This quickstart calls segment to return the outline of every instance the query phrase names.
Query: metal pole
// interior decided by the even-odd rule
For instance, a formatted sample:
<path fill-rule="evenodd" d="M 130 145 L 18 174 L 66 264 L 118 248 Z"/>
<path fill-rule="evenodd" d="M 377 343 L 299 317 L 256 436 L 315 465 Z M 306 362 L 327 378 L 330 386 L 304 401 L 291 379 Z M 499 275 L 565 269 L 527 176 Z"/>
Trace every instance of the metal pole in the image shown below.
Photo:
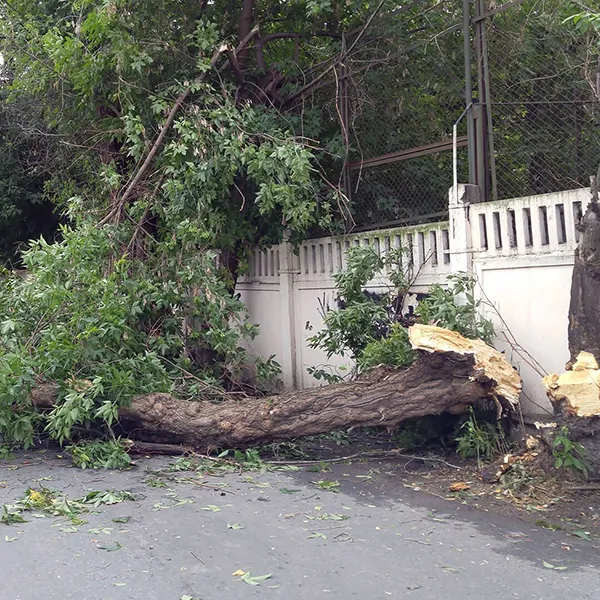
<path fill-rule="evenodd" d="M 472 103 L 470 103 L 455 122 L 453 126 L 453 201 L 455 205 L 458 203 L 458 125 L 465 115 L 471 111 L 472 107 Z"/>
<path fill-rule="evenodd" d="M 479 183 L 484 193 L 483 197 L 487 200 L 490 192 L 493 200 L 498 200 L 498 184 L 496 178 L 496 163 L 494 153 L 494 135 L 492 119 L 492 108 L 490 98 L 490 76 L 488 60 L 486 22 L 482 17 L 485 13 L 485 0 L 476 0 L 475 9 L 475 27 L 476 35 L 479 102 L 484 113 L 480 125 L 483 129 L 482 149 L 484 164 L 478 166 L 483 178 Z"/>
<path fill-rule="evenodd" d="M 473 96 L 472 83 L 471 49 L 470 30 L 470 23 L 471 19 L 470 0 L 463 0 L 463 26 L 464 48 L 465 82 L 465 104 L 468 108 L 472 103 Z M 469 107 L 467 115 L 468 158 L 469 166 L 469 183 L 477 183 L 476 179 L 475 156 L 475 143 L 474 126 L 472 110 Z"/>
<path fill-rule="evenodd" d="M 491 184 L 492 200 L 498 200 L 498 192 L 493 131 L 493 125 L 490 86 L 490 77 L 488 56 L 487 35 L 486 27 L 488 22 L 485 19 L 482 24 L 481 33 L 481 44 L 483 79 L 483 88 L 485 95 L 485 102 L 487 125 L 488 151 L 489 153 L 488 157 L 491 179 Z M 479 0 L 479 6 L 480 16 L 485 15 L 485 0 Z"/>
<path fill-rule="evenodd" d="M 489 181 L 489 154 L 487 146 L 487 96 L 485 86 L 485 76 L 483 64 L 483 32 L 485 24 L 484 21 L 478 19 L 482 13 L 482 0 L 475 0 L 475 42 L 477 66 L 477 90 L 478 102 L 476 106 L 475 119 L 475 133 L 477 142 L 476 155 L 477 182 L 480 188 L 482 201 L 488 201 L 490 188 Z"/>
<path fill-rule="evenodd" d="M 452 204 L 457 206 L 458 202 L 458 169 L 457 165 L 458 161 L 457 136 L 458 128 L 458 123 L 453 124 L 453 193 Z"/>

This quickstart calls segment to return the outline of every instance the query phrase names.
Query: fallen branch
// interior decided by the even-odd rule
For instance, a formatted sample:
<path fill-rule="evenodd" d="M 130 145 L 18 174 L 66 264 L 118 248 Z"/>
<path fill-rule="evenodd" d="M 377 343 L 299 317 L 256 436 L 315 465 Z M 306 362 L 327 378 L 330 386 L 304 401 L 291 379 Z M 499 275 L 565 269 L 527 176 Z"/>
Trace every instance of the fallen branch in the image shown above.
<path fill-rule="evenodd" d="M 421 352 L 415 363 L 404 369 L 379 367 L 363 375 L 356 381 L 262 398 L 227 399 L 219 403 L 184 401 L 164 393 L 147 394 L 133 399 L 130 405 L 119 410 L 119 430 L 133 439 L 148 442 L 184 445 L 207 452 L 222 448 L 245 448 L 358 426 L 381 426 L 391 428 L 408 419 L 446 412 L 461 413 L 481 399 L 493 399 L 502 411 L 507 412 L 517 405 L 521 379 L 500 353 L 480 341 L 468 340 L 456 333 L 436 327 L 416 325 L 409 329 L 412 345 Z M 53 408 L 58 387 L 52 383 L 39 385 L 32 393 L 32 403 L 39 408 Z"/>

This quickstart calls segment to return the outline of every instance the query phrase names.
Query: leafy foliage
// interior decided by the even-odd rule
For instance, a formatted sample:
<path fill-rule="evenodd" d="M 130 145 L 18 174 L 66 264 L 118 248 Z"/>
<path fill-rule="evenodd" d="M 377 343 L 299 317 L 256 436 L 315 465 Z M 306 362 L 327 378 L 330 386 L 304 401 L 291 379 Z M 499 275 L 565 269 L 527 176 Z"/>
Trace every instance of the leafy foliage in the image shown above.
<path fill-rule="evenodd" d="M 62 140 L 49 148 L 43 170 L 51 175 L 46 184 L 47 193 L 64 212 L 69 225 L 62 226 L 58 242 L 32 241 L 21 258 L 28 274 L 4 273 L 0 293 L 0 431 L 8 444 L 29 446 L 41 429 L 61 443 L 71 439 L 75 428 L 87 428 L 98 421 L 106 430 L 114 425 L 119 409 L 136 395 L 148 392 L 172 392 L 184 397 L 217 399 L 231 386 L 247 357 L 242 343 L 256 334 L 256 327 L 247 322 L 244 305 L 232 292 L 249 248 L 256 243 L 269 245 L 288 235 L 292 241 L 301 239 L 313 226 L 328 227 L 340 193 L 322 178 L 320 162 L 335 155 L 335 141 L 326 139 L 327 149 L 306 139 L 330 128 L 331 119 L 303 119 L 239 91 L 223 42 L 232 46 L 241 12 L 224 10 L 223 2 L 99 0 L 38 3 L 18 0 L 3 8 L 5 17 L 0 24 L 11 101 L 38 108 L 19 117 L 24 123 L 37 122 L 49 140 Z M 58 384 L 56 408 L 41 418 L 29 402 L 32 387 L 42 381 Z M 281 9 L 288 20 L 304 27 L 307 15 L 313 15 L 312 28 L 323 18 L 303 3 L 299 14 Z M 258 377 L 273 378 L 280 368 L 273 356 L 257 362 Z M 279 48 L 280 68 L 287 78 L 295 69 L 288 60 L 291 47 Z M 323 51 L 338 45 L 326 37 Z M 351 20 L 350 6 L 339 17 Z M 255 67 L 246 66 L 249 81 Z M 152 167 L 142 172 L 145 159 Z M 239 66 L 245 60 L 240 49 Z"/>
<path fill-rule="evenodd" d="M 407 329 L 398 323 L 391 324 L 388 336 L 377 340 L 373 340 L 368 343 L 361 354 L 358 361 L 361 370 L 365 370 L 380 365 L 387 365 L 395 367 L 405 367 L 410 365 L 414 360 L 414 355 L 409 342 Z"/>
<path fill-rule="evenodd" d="M 125 446 L 120 439 L 105 441 L 87 441 L 69 446 L 66 449 L 70 454 L 75 465 L 83 469 L 89 468 L 98 469 L 124 469 L 131 466 L 131 459 L 128 453 Z"/>
<path fill-rule="evenodd" d="M 96 228 L 93 223 L 82 222 L 77 229 L 63 228 L 63 241 L 48 245 L 43 239 L 33 244 L 23 257 L 29 273 L 24 277 L 7 273 L 0 294 L 0 315 L 2 331 L 0 366 L 0 423 L 6 440 L 16 443 L 32 443 L 34 419 L 29 406 L 29 390 L 37 378 L 59 382 L 60 390 L 57 406 L 45 419 L 46 430 L 59 441 L 68 439 L 74 425 L 86 426 L 98 419 L 111 426 L 117 417 L 118 408 L 136 394 L 154 391 L 173 391 L 188 382 L 180 377 L 194 366 L 182 332 L 188 332 L 197 347 L 218 352 L 222 363 L 198 370 L 190 385 L 193 391 L 213 384 L 219 366 L 233 372 L 246 357 L 239 344 L 243 335 L 253 335 L 256 329 L 245 322 L 243 304 L 229 293 L 226 283 L 214 265 L 214 253 L 197 250 L 197 230 L 184 223 L 178 227 L 178 243 L 162 240 L 157 254 L 144 261 L 131 261 L 125 255 L 114 262 L 108 271 L 106 265 L 123 231 L 114 227 Z M 204 332 L 191 332 L 190 318 L 212 325 Z M 196 295 L 193 290 L 204 290 Z"/>
<path fill-rule="evenodd" d="M 417 314 L 421 322 L 428 324 L 434 324 L 455 331 L 470 339 L 482 339 L 490 344 L 494 334 L 494 329 L 491 321 L 480 315 L 481 300 L 475 297 L 476 280 L 464 273 L 459 273 L 448 276 L 448 286 L 433 285 L 429 290 L 427 297 L 418 304 Z"/>
<path fill-rule="evenodd" d="M 489 461 L 507 450 L 507 444 L 502 430 L 498 422 L 491 422 L 479 419 L 478 418 L 473 408 L 471 406 L 467 420 L 461 425 L 459 433 L 456 437 L 457 447 L 457 453 L 463 460 L 467 458 L 476 458 L 479 463 L 483 461 Z"/>
<path fill-rule="evenodd" d="M 70 498 L 66 495 L 45 487 L 41 487 L 37 489 L 28 488 L 22 498 L 17 499 L 13 504 L 3 504 L 3 514 L 0 521 L 8 525 L 27 522 L 23 516 L 34 511 L 58 517 L 68 517 L 74 525 L 79 525 L 85 522 L 78 517 L 79 514 L 90 512 L 90 507 L 98 508 L 102 505 L 112 505 L 135 499 L 131 492 L 112 490 L 100 491 L 94 490 L 82 498 L 74 499 Z"/>
<path fill-rule="evenodd" d="M 392 271 L 391 279 L 399 290 L 406 287 L 403 271 L 399 268 L 398 253 L 390 253 L 383 259 L 369 246 L 358 246 L 349 249 L 346 256 L 346 269 L 334 275 L 339 296 L 338 303 L 340 308 L 327 311 L 324 316 L 324 329 L 308 340 L 311 347 L 324 349 L 328 357 L 338 354 L 348 355 L 358 361 L 369 344 L 380 339 L 386 332 L 395 316 L 391 308 L 393 290 L 389 290 L 380 295 L 371 295 L 364 292 L 364 287 L 387 267 Z M 375 356 L 379 350 L 372 347 L 370 353 Z M 400 338 L 397 334 L 395 342 L 400 343 Z"/>
<path fill-rule="evenodd" d="M 401 367 L 409 366 L 414 360 L 415 356 L 411 348 L 406 327 L 407 321 L 402 313 L 402 305 L 409 286 L 401 264 L 402 249 L 389 253 L 382 257 L 370 246 L 358 246 L 348 249 L 345 269 L 334 276 L 338 293 L 338 308 L 327 311 L 324 315 L 324 328 L 309 340 L 311 347 L 323 349 L 329 358 L 335 354 L 348 355 L 356 362 L 359 371 L 363 371 L 378 365 Z M 420 301 L 416 313 L 420 322 L 437 325 L 460 333 L 468 338 L 479 339 L 491 343 L 494 331 L 492 322 L 480 315 L 481 301 L 475 297 L 476 281 L 464 273 L 448 276 L 448 286 L 435 285 L 431 287 L 426 298 Z M 329 383 L 336 383 L 342 379 L 339 375 L 323 367 L 313 367 L 308 370 L 312 375 Z M 392 284 L 376 295 L 365 290 L 375 279 L 379 288 L 386 279 Z"/>
<path fill-rule="evenodd" d="M 554 464 L 556 469 L 565 468 L 584 476 L 587 479 L 590 469 L 588 461 L 586 460 L 587 452 L 582 444 L 574 441 L 569 438 L 569 431 L 567 427 L 562 427 L 560 431 L 554 438 L 552 445 L 552 451 L 555 463 Z"/>

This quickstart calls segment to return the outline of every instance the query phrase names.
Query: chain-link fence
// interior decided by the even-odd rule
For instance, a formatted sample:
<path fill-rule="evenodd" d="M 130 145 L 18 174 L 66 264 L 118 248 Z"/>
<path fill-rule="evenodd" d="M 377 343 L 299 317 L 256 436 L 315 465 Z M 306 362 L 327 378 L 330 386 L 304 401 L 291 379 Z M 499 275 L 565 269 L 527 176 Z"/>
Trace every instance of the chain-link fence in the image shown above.
<path fill-rule="evenodd" d="M 500 199 L 572 189 L 589 185 L 589 176 L 596 172 L 600 154 L 600 107 L 598 93 L 600 74 L 598 67 L 598 41 L 595 34 L 581 35 L 566 20 L 570 3 L 563 0 L 526 0 L 522 6 L 514 7 L 488 20 L 487 27 L 490 90 L 496 187 L 491 191 Z"/>
<path fill-rule="evenodd" d="M 401 224 L 443 219 L 447 215 L 448 191 L 452 183 L 452 126 L 464 110 L 464 66 L 460 7 L 452 13 L 439 10 L 434 1 L 427 0 L 420 4 L 422 14 L 414 15 L 404 25 L 400 19 L 395 31 L 409 30 L 409 34 L 396 41 L 397 58 L 382 66 L 368 70 L 363 76 L 354 80 L 350 104 L 352 149 L 347 189 L 351 202 L 354 227 L 389 224 Z M 462 181 L 467 174 L 466 125 L 463 121 L 460 127 L 459 171 Z"/>
<path fill-rule="evenodd" d="M 427 148 L 427 154 L 415 155 L 423 152 L 422 148 L 414 149 L 407 158 L 380 163 L 357 164 L 350 170 L 354 213 L 354 219 L 358 225 L 373 224 L 410 224 L 446 218 L 448 213 L 448 191 L 452 181 L 452 147 L 448 142 L 434 145 L 442 149 L 435 152 L 433 147 Z M 467 171 L 466 136 L 460 139 L 459 164 L 463 173 Z"/>
<path fill-rule="evenodd" d="M 467 151 L 466 118 L 459 125 L 458 181 L 480 184 L 483 200 L 504 199 L 585 187 L 600 160 L 600 79 L 599 42 L 597 30 L 583 35 L 566 20 L 575 6 L 566 0 L 525 0 L 500 4 L 492 0 L 471 0 L 470 29 L 474 127 L 470 142 L 471 171 Z M 352 148 L 346 186 L 351 203 L 354 227 L 412 223 L 444 218 L 447 213 L 448 191 L 453 182 L 452 126 L 465 110 L 465 72 L 462 3 L 456 1 L 451 9 L 446 3 L 424 0 L 422 14 L 413 17 L 409 26 L 418 33 L 397 42 L 399 47 L 409 44 L 409 51 L 396 53 L 396 58 L 353 79 L 348 110 Z"/>

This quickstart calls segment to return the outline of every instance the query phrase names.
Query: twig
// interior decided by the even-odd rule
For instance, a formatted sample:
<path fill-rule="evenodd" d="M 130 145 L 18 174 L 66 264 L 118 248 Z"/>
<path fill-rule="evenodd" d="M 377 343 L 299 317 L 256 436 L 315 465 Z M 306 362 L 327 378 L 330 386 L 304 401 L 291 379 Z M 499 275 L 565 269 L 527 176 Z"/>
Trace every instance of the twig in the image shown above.
<path fill-rule="evenodd" d="M 318 528 L 310 528 L 306 530 L 308 531 L 312 531 L 316 532 L 323 531 L 327 531 L 345 528 L 348 526 L 346 525 L 339 525 L 337 526 L 326 527 Z"/>
<path fill-rule="evenodd" d="M 330 459 L 320 460 L 277 461 L 269 461 L 265 464 L 280 465 L 309 465 L 325 463 L 339 463 L 358 458 L 376 458 L 397 457 L 415 460 L 421 460 L 425 462 L 439 462 L 458 470 L 463 468 L 452 464 L 443 459 L 436 457 L 428 457 L 403 454 L 393 450 L 383 452 L 362 452 L 342 457 L 338 457 Z"/>
<path fill-rule="evenodd" d="M 200 562 L 200 563 L 205 564 L 205 562 L 192 551 L 190 549 L 190 554 Z"/>
<path fill-rule="evenodd" d="M 133 248 L 138 235 L 143 230 L 145 222 L 149 215 L 151 208 L 152 203 L 158 194 L 166 176 L 164 172 L 160 177 L 150 197 L 147 202 L 144 212 L 142 216 L 136 225 L 135 229 L 130 241 L 127 246 L 126 253 L 129 253 Z"/>
<path fill-rule="evenodd" d="M 431 545 L 431 542 L 426 542 L 418 540 L 414 538 L 399 538 L 404 541 L 409 541 L 417 543 L 423 545 Z"/>
<path fill-rule="evenodd" d="M 16 470 L 23 467 L 37 466 L 38 465 L 46 461 L 39 460 L 35 462 L 25 463 L 21 463 L 17 465 L 7 465 L 3 467 L 10 470 Z"/>
<path fill-rule="evenodd" d="M 238 495 L 237 493 L 233 491 L 226 488 L 202 482 L 194 482 L 195 485 L 206 488 L 211 489 L 214 491 L 220 491 L 233 495 Z"/>
<path fill-rule="evenodd" d="M 289 106 L 296 98 L 301 96 L 317 84 L 321 80 L 332 70 L 336 68 L 350 53 L 358 43 L 371 24 L 376 15 L 377 15 L 384 4 L 385 0 L 380 0 L 378 5 L 369 17 L 355 39 L 346 52 L 341 55 L 328 67 L 319 75 L 305 85 L 296 92 L 288 97 L 285 101 Z"/>
<path fill-rule="evenodd" d="M 226 398 L 232 395 L 243 395 L 245 398 L 248 395 L 243 392 L 227 392 L 215 386 L 204 381 L 182 367 L 164 357 L 161 357 L 164 361 L 168 363 L 172 366 L 178 369 L 185 375 L 193 379 L 208 389 L 216 393 L 216 394 Z"/>

